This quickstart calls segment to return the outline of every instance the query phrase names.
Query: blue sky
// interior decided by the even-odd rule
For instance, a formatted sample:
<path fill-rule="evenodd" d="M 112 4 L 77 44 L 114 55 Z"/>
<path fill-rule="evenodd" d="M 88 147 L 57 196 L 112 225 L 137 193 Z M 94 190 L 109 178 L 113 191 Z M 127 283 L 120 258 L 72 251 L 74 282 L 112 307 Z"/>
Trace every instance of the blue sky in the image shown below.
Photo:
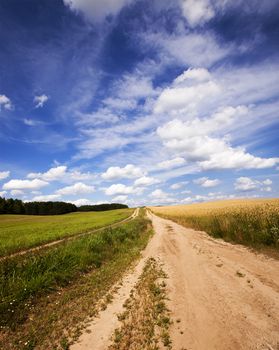
<path fill-rule="evenodd" d="M 254 0 L 101 0 L 0 0 L 0 195 L 27 200 L 62 200 L 80 204 L 118 201 L 134 206 L 145 204 L 185 204 L 200 201 L 244 197 L 279 197 L 279 156 L 278 152 L 279 114 L 279 3 L 275 0 L 264 1 Z"/>

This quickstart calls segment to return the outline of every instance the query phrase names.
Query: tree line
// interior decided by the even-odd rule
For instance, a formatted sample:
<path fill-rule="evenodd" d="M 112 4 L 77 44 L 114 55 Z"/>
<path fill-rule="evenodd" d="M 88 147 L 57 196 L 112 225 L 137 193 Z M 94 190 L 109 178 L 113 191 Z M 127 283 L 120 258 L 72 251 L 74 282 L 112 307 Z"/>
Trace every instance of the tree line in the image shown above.
<path fill-rule="evenodd" d="M 46 202 L 39 202 L 35 201 L 31 202 L 23 202 L 22 200 L 9 198 L 7 199 L 0 197 L 0 214 L 15 214 L 38 215 L 57 215 L 64 214 L 72 212 L 81 211 L 102 211 L 118 209 L 127 208 L 129 207 L 126 205 L 115 203 L 109 204 L 91 205 L 87 205 L 79 207 L 71 203 L 62 202 L 58 201 L 54 202 L 50 201 Z"/>
<path fill-rule="evenodd" d="M 104 211 L 111 210 L 128 208 L 128 206 L 123 204 L 115 203 L 109 203 L 111 204 L 105 203 L 107 204 L 91 205 L 84 205 L 79 207 L 78 210 L 79 211 Z"/>
<path fill-rule="evenodd" d="M 60 202 L 50 202 L 52 201 L 46 202 L 23 202 L 22 200 L 9 198 L 7 199 L 0 197 L 0 214 L 15 214 L 38 215 L 56 215 L 68 213 L 77 211 L 77 207 L 72 203 Z"/>

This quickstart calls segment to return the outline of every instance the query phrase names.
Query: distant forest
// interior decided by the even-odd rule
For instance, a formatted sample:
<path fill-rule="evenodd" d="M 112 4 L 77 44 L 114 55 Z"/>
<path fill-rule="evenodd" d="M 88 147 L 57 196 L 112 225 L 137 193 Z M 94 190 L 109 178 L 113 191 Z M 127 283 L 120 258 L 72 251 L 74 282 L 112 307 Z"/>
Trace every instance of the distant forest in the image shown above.
<path fill-rule="evenodd" d="M 79 211 L 104 211 L 117 209 L 121 209 L 128 208 L 128 206 L 123 204 L 113 203 L 109 204 L 105 204 L 93 205 L 84 205 L 79 207 L 78 210 Z"/>
<path fill-rule="evenodd" d="M 60 202 L 54 202 L 50 201 L 46 202 L 24 202 L 18 199 L 7 199 L 0 197 L 0 214 L 15 214 L 38 215 L 57 215 L 64 214 L 72 212 L 81 211 L 102 211 L 118 209 L 127 208 L 129 207 L 126 205 L 116 203 L 108 204 L 93 205 L 89 205 L 78 207 L 72 203 Z"/>

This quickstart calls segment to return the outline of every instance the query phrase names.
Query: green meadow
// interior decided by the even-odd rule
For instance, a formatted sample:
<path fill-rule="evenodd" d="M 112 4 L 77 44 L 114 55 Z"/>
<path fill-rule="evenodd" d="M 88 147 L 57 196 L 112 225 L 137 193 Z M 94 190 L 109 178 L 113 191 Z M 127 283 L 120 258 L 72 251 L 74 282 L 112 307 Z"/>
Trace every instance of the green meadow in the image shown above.
<path fill-rule="evenodd" d="M 129 217 L 133 211 L 132 209 L 118 209 L 120 210 L 115 210 L 100 212 L 77 212 L 68 214 L 51 216 L 13 215 L 0 215 L 0 256 L 2 256 L 30 248 L 62 238 L 85 232 L 115 223 Z"/>

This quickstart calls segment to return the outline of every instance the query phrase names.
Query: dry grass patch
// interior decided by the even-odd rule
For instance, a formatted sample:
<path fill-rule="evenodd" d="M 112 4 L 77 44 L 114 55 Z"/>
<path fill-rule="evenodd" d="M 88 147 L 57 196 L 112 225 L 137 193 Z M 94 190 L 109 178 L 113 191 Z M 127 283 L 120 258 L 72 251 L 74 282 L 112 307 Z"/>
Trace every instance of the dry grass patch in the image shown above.
<path fill-rule="evenodd" d="M 108 350 L 156 350 L 163 347 L 167 349 L 171 349 L 171 341 L 169 336 L 170 314 L 165 302 L 166 298 L 166 284 L 165 282 L 166 276 L 159 262 L 150 257 L 145 266 L 143 272 L 135 288 L 131 291 L 130 298 L 125 302 L 124 306 L 126 310 L 121 314 L 118 317 L 121 322 L 121 327 L 116 330 L 113 339 L 113 343 Z"/>

